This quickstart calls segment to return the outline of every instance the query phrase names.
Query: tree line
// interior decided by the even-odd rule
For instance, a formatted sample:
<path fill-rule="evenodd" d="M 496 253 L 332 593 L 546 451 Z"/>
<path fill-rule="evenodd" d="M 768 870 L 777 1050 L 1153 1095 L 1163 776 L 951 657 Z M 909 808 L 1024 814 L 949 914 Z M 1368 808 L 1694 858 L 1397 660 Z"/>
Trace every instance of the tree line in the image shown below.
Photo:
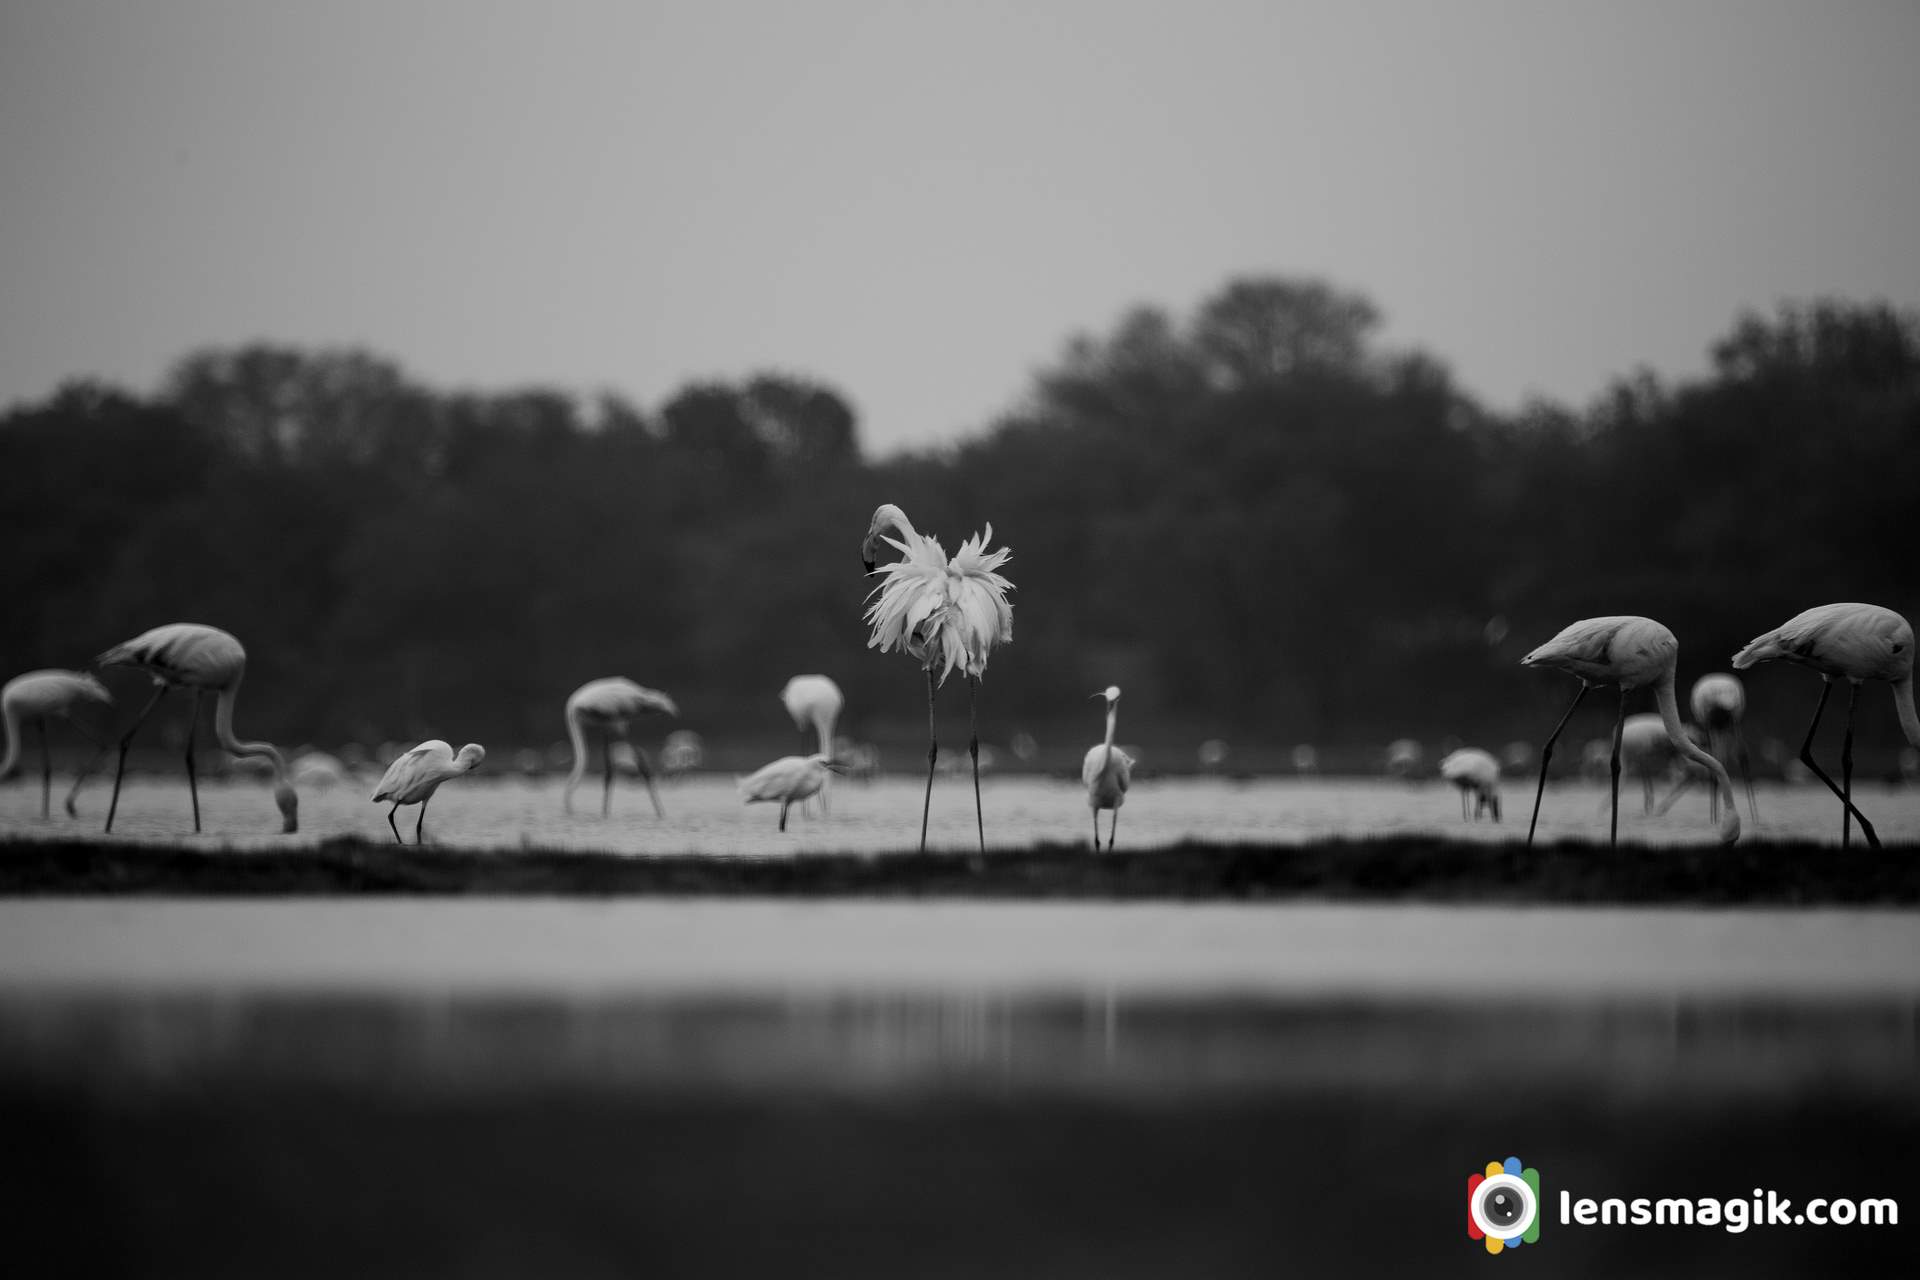
<path fill-rule="evenodd" d="M 866 652 L 857 546 L 874 505 L 893 500 L 950 547 L 987 521 L 1014 552 L 1015 642 L 997 654 L 982 699 L 983 739 L 1032 733 L 1057 765 L 1098 735 L 1089 692 L 1123 686 L 1122 731 L 1167 767 L 1186 767 L 1202 738 L 1226 738 L 1244 761 L 1278 765 L 1295 742 L 1315 742 L 1330 761 L 1369 764 L 1388 737 L 1539 740 L 1573 690 L 1516 666 L 1520 655 L 1577 617 L 1628 611 L 1660 618 L 1680 635 L 1682 686 L 1753 636 L 1812 603 L 1861 598 L 1915 615 L 1920 581 L 1912 518 L 1920 488 L 1920 318 L 1889 306 L 1817 299 L 1737 318 L 1696 379 L 1625 374 L 1590 405 L 1489 410 L 1431 353 L 1385 347 L 1372 301 L 1319 280 L 1231 280 L 1185 316 L 1147 305 L 1066 343 L 1008 413 L 958 444 L 878 459 L 863 453 L 849 396 L 814 378 L 779 371 L 685 385 L 657 407 L 536 387 L 489 393 L 433 389 L 375 353 L 256 345 L 188 354 L 150 394 L 80 379 L 0 417 L 0 526 L 8 540 L 0 667 L 77 666 L 108 645 L 166 620 L 208 621 L 239 634 L 251 653 L 242 717 L 249 732 L 320 745 L 429 735 L 536 746 L 558 738 L 564 696 L 590 677 L 620 673 L 673 692 L 690 726 L 752 758 L 791 748 L 775 696 L 789 674 L 821 670 L 847 690 L 851 731 L 916 753 L 924 708 L 912 663 Z M 1749 679 L 1757 731 L 1797 742 L 1817 692 L 1812 676 L 1767 671 Z M 1887 754 L 1898 736 L 1884 698 L 1862 700 L 1861 751 Z M 965 717 L 957 686 L 948 698 L 957 742 Z"/>

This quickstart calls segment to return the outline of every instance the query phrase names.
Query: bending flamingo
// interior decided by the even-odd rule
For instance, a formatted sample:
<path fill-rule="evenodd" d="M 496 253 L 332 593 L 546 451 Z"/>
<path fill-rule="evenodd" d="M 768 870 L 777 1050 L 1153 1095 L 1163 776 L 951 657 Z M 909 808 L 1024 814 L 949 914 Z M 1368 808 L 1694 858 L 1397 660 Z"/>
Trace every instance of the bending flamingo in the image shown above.
<path fill-rule="evenodd" d="M 1621 769 L 1621 738 L 1629 692 L 1650 685 L 1668 738 L 1678 752 L 1707 768 L 1729 795 L 1721 833 L 1723 843 L 1738 840 L 1740 826 L 1729 777 L 1720 762 L 1687 738 L 1679 718 L 1675 686 L 1678 644 L 1671 630 L 1651 619 L 1633 616 L 1609 616 L 1578 621 L 1523 658 L 1522 665 L 1564 671 L 1581 679 L 1581 690 L 1542 748 L 1541 769 L 1527 843 L 1532 843 L 1554 742 L 1589 689 L 1601 685 L 1616 685 L 1622 690 L 1610 762 L 1612 795 L 1610 845 L 1617 844 L 1619 774 Z"/>
<path fill-rule="evenodd" d="M 224 630 L 202 624 L 174 623 L 153 629 L 98 656 L 97 664 L 131 666 L 146 671 L 155 683 L 154 694 L 119 741 L 114 790 L 104 830 L 111 831 L 131 740 L 170 688 L 188 689 L 194 696 L 185 756 L 196 834 L 201 830 L 194 759 L 194 741 L 202 695 L 216 693 L 215 734 L 223 749 L 237 757 L 264 757 L 274 773 L 273 795 L 282 816 L 284 834 L 297 831 L 298 796 L 288 781 L 285 760 L 270 743 L 238 741 L 232 727 L 233 706 L 245 672 L 246 652 L 236 638 Z"/>
<path fill-rule="evenodd" d="M 572 768 L 563 792 L 563 806 L 570 814 L 572 796 L 584 774 L 589 756 L 583 731 L 589 727 L 600 731 L 606 772 L 603 790 L 603 818 L 609 815 L 614 772 L 612 745 L 616 740 L 630 743 L 629 723 L 642 714 L 656 712 L 678 717 L 677 707 L 667 694 L 638 685 L 629 679 L 615 677 L 595 680 L 581 686 L 566 700 L 565 717 L 574 757 Z M 664 817 L 647 754 L 636 747 L 637 763 L 658 817 Z"/>
<path fill-rule="evenodd" d="M 1731 661 L 1736 670 L 1744 670 L 1762 661 L 1780 659 L 1808 667 L 1822 675 L 1822 690 L 1798 757 L 1843 804 L 1843 848 L 1850 844 L 1850 819 L 1857 818 L 1871 848 L 1881 847 L 1872 825 L 1851 802 L 1852 723 L 1859 687 L 1866 679 L 1890 682 L 1903 735 L 1914 748 L 1920 748 L 1920 716 L 1916 712 L 1913 688 L 1914 632 L 1903 616 L 1881 606 L 1857 603 L 1836 603 L 1810 609 L 1748 643 Z M 1810 747 L 1835 677 L 1849 681 L 1848 716 L 1841 757 L 1843 784 L 1839 788 L 1814 760 Z"/>
<path fill-rule="evenodd" d="M 835 725 L 844 705 L 844 697 L 837 683 L 825 675 L 812 674 L 792 677 L 781 692 L 782 703 L 800 732 L 804 733 L 811 727 L 817 738 L 817 754 L 831 759 L 833 755 L 833 736 Z M 830 779 L 818 791 L 823 811 L 829 810 Z"/>
<path fill-rule="evenodd" d="M 1097 853 L 1099 849 L 1097 813 L 1103 809 L 1111 810 L 1108 850 L 1112 850 L 1117 833 L 1118 809 L 1124 804 L 1129 787 L 1133 759 L 1123 750 L 1114 745 L 1117 722 L 1117 706 L 1121 693 L 1119 686 L 1110 686 L 1105 690 L 1090 696 L 1107 701 L 1105 742 L 1089 749 L 1083 761 L 1082 779 L 1087 791 L 1093 823 L 1093 849 Z"/>
<path fill-rule="evenodd" d="M 1490 811 L 1493 821 L 1501 822 L 1501 807 L 1499 789 L 1501 766 L 1492 753 L 1476 748 L 1461 748 L 1450 753 L 1438 762 L 1439 776 L 1459 789 L 1462 805 L 1463 820 L 1469 819 L 1468 798 L 1472 796 L 1471 819 L 1476 821 L 1483 811 Z"/>
<path fill-rule="evenodd" d="M 430 740 L 419 745 L 395 760 L 386 772 L 371 797 L 372 802 L 391 802 L 388 819 L 397 843 L 404 844 L 394 819 L 398 806 L 420 804 L 416 825 L 416 845 L 423 843 L 424 816 L 428 802 L 441 783 L 476 769 L 486 756 L 484 747 L 476 743 L 466 744 L 456 755 L 450 745 L 442 740 Z"/>
<path fill-rule="evenodd" d="M 0 781 L 12 776 L 19 766 L 25 722 L 37 722 L 42 760 L 42 818 L 50 817 L 51 759 L 48 744 L 48 721 L 57 718 L 64 719 L 103 752 L 106 746 L 74 715 L 77 708 L 88 701 L 110 706 L 114 700 L 104 686 L 91 674 L 60 669 L 42 669 L 21 674 L 0 688 L 0 719 L 4 719 L 5 753 L 0 763 Z M 75 816 L 75 797 L 90 768 L 79 773 L 63 804 L 69 817 Z"/>
<path fill-rule="evenodd" d="M 1702 675 L 1694 684 L 1690 693 L 1690 706 L 1696 723 L 1702 726 L 1707 735 L 1707 749 L 1725 762 L 1729 760 L 1739 770 L 1749 801 L 1749 813 L 1755 823 L 1759 822 L 1747 748 L 1742 727 L 1746 706 L 1744 686 L 1738 677 L 1724 672 Z M 1718 793 L 1711 793 L 1712 816 L 1717 817 Z"/>
<path fill-rule="evenodd" d="M 996 571 L 1010 558 L 1010 550 L 986 551 L 992 528 L 966 541 L 949 562 L 936 539 L 916 532 L 901 508 L 886 503 L 875 510 L 862 546 L 862 561 L 869 575 L 875 572 L 875 558 L 881 541 L 901 551 L 904 559 L 878 568 L 884 579 L 868 597 L 873 601 L 865 616 L 873 628 L 867 646 L 887 652 L 897 647 L 921 662 L 927 677 L 929 725 L 928 773 L 920 847 L 924 853 L 937 746 L 934 717 L 935 691 L 956 665 L 968 679 L 970 744 L 981 856 L 985 856 L 984 823 L 979 786 L 976 694 L 994 645 L 1012 641 L 1012 608 L 1005 595 L 1014 585 Z M 891 529 L 899 538 L 884 536 Z"/>

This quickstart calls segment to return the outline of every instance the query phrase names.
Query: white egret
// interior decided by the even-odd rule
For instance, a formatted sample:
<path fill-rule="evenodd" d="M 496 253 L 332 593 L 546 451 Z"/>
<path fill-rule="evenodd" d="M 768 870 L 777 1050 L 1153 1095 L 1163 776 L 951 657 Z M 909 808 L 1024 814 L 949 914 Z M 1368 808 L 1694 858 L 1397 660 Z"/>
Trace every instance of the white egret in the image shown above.
<path fill-rule="evenodd" d="M 780 803 L 779 830 L 785 832 L 789 805 L 819 793 L 826 785 L 831 773 L 843 771 L 844 767 L 822 752 L 807 756 L 787 756 L 769 763 L 748 777 L 735 779 L 745 803 L 776 802 Z"/>
<path fill-rule="evenodd" d="M 1107 700 L 1105 741 L 1089 749 L 1083 761 L 1082 777 L 1087 793 L 1093 824 L 1093 850 L 1099 851 L 1098 812 L 1103 809 L 1112 811 L 1107 849 L 1112 850 L 1117 833 L 1118 810 L 1124 804 L 1129 787 L 1134 760 L 1126 751 L 1114 745 L 1118 703 L 1122 693 L 1116 685 L 1090 696 Z"/>
<path fill-rule="evenodd" d="M 476 743 L 465 744 L 456 755 L 448 742 L 441 740 L 429 740 L 409 750 L 390 765 L 371 797 L 373 802 L 391 802 L 388 819 L 397 843 L 404 843 L 393 818 L 399 806 L 418 804 L 420 809 L 416 824 L 416 845 L 423 843 L 424 814 L 428 803 L 441 783 L 477 769 L 486 756 L 484 747 Z"/>

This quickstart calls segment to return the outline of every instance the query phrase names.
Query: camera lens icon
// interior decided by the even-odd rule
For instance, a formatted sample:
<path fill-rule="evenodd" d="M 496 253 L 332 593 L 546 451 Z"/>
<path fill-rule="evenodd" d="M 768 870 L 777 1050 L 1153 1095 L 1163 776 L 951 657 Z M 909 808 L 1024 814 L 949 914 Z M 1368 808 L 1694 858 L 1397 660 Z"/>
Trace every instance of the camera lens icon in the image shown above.
<path fill-rule="evenodd" d="M 1537 1241 L 1540 1223 L 1540 1183 L 1538 1170 L 1524 1167 L 1517 1157 L 1509 1157 L 1503 1162 L 1489 1163 L 1483 1172 L 1471 1175 L 1468 1180 L 1468 1233 L 1471 1239 L 1484 1240 L 1487 1252 L 1497 1254 L 1507 1248 Z"/>

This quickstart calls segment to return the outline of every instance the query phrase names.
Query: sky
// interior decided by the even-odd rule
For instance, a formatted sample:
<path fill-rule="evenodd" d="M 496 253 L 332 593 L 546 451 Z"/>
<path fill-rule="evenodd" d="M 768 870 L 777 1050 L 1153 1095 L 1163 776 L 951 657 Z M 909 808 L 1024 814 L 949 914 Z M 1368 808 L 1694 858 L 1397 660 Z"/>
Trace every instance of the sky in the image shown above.
<path fill-rule="evenodd" d="M 1313 275 L 1370 295 L 1386 315 L 1385 340 L 1434 352 L 1492 408 L 1541 395 L 1580 405 L 1634 367 L 1687 376 L 1741 310 L 1819 294 L 1920 305 L 1920 8 L 1909 0 L 1452 0 L 1448 3 L 1076 0 L 514 3 L 474 0 L 0 0 L 0 407 L 43 396 L 69 376 L 98 376 L 146 391 L 188 350 L 253 341 L 369 348 L 437 387 L 614 390 L 651 409 L 684 382 L 778 368 L 830 381 L 858 406 L 864 442 L 881 453 L 974 432 L 1011 407 L 1075 332 L 1104 330 L 1136 302 L 1186 312 L 1236 274 Z"/>

